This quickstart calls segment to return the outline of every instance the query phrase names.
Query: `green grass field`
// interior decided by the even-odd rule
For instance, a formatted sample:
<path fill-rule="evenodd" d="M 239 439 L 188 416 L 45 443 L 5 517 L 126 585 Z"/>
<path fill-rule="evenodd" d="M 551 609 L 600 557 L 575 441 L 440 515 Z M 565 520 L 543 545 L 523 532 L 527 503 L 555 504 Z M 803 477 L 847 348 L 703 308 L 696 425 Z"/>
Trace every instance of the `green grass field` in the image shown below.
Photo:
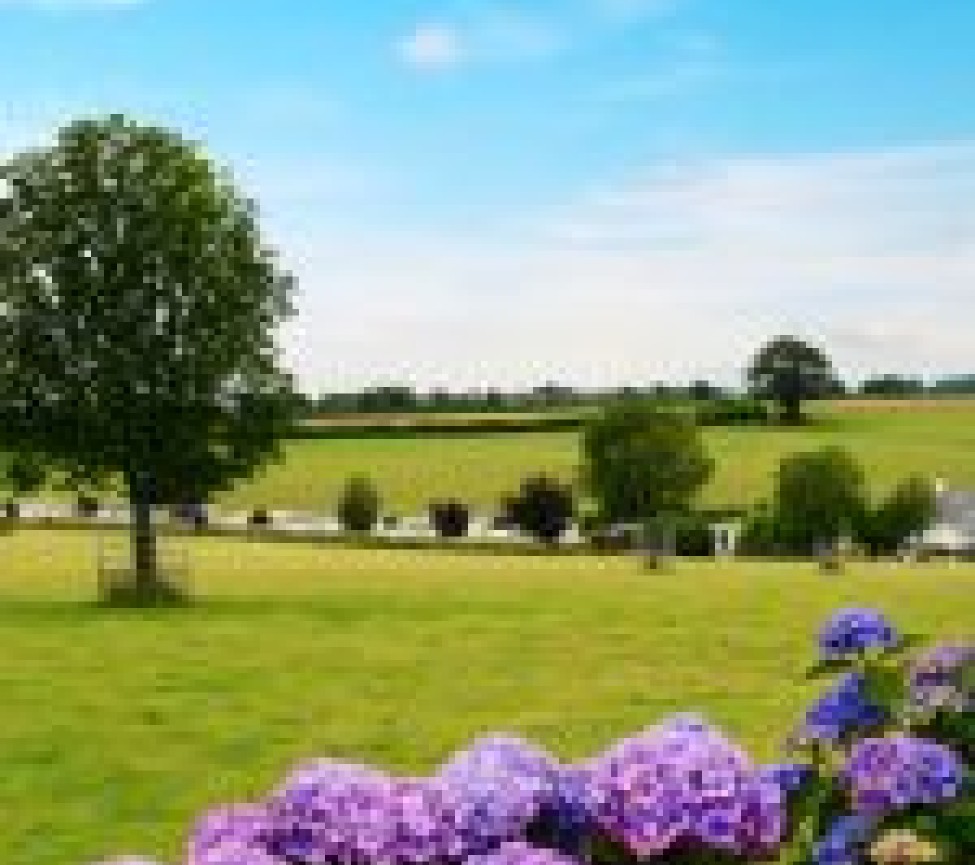
<path fill-rule="evenodd" d="M 0 738 L 0 861 L 7 865 L 84 865 L 110 853 L 135 851 L 175 861 L 190 818 L 211 804 L 260 796 L 296 761 L 322 755 L 365 759 L 402 771 L 424 771 L 478 732 L 508 728 L 535 738 L 565 757 L 580 757 L 675 710 L 701 710 L 767 759 L 815 688 L 803 679 L 815 626 L 834 607 L 853 602 L 880 605 L 917 634 L 966 635 L 975 619 L 975 567 L 862 565 L 841 576 L 824 576 L 813 565 L 682 563 L 676 575 L 643 573 L 629 558 L 512 557 L 356 550 L 222 541 L 186 541 L 201 601 L 191 610 L 135 613 L 105 611 L 92 605 L 95 540 L 90 533 L 27 531 L 0 537 L 0 681 L 4 698 Z"/>
<path fill-rule="evenodd" d="M 346 478 L 353 473 L 368 473 L 378 484 L 392 512 L 419 512 L 434 497 L 457 496 L 482 508 L 494 508 L 502 495 L 515 489 L 525 473 L 542 470 L 572 479 L 579 463 L 579 436 L 575 432 L 346 440 L 306 440 L 287 443 L 283 462 L 270 466 L 253 481 L 241 485 L 223 500 L 236 506 L 260 505 L 330 511 Z M 801 428 L 713 428 L 704 432 L 717 465 L 715 478 L 702 497 L 705 504 L 717 507 L 746 505 L 767 494 L 778 462 L 787 454 L 833 444 L 849 448 L 863 462 L 871 485 L 880 492 L 913 471 L 943 477 L 958 486 L 975 486 L 975 401 L 844 403 L 818 407 L 814 424 Z"/>

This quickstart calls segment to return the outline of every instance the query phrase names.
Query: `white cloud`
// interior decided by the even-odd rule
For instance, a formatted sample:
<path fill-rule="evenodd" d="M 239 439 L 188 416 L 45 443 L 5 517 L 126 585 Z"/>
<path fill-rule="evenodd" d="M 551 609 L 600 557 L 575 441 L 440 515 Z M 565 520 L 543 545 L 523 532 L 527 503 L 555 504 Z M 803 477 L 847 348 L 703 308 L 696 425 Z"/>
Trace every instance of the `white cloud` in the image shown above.
<path fill-rule="evenodd" d="M 520 61 L 548 57 L 564 48 L 565 34 L 559 22 L 500 7 L 483 8 L 453 19 L 420 22 L 398 46 L 398 55 L 407 65 L 421 69 L 443 69 L 455 67 L 465 63 L 491 63 Z"/>
<path fill-rule="evenodd" d="M 583 385 L 714 375 L 733 382 L 745 358 L 767 336 L 787 330 L 825 342 L 844 369 L 855 374 L 879 370 L 930 372 L 975 369 L 975 349 L 970 336 L 975 310 L 975 220 L 969 203 L 975 198 L 975 143 L 881 151 L 780 157 L 723 158 L 659 168 L 578 197 L 557 213 L 511 218 L 506 229 L 486 230 L 476 239 L 446 229 L 441 236 L 312 236 L 295 248 L 304 291 L 303 314 L 292 355 L 308 384 L 341 387 L 397 378 L 425 385 L 527 384 L 550 378 Z"/>
<path fill-rule="evenodd" d="M 422 69 L 438 69 L 456 66 L 465 59 L 465 50 L 462 43 L 462 38 L 457 28 L 449 24 L 440 22 L 420 23 L 407 39 L 402 41 L 399 47 L 399 54 L 402 60 L 411 66 Z"/>
<path fill-rule="evenodd" d="M 493 2 L 456 7 L 452 12 L 435 21 L 421 21 L 396 45 L 398 57 L 410 66 L 426 69 L 444 69 L 467 63 L 497 63 L 544 59 L 558 55 L 597 33 L 649 19 L 659 18 L 677 9 L 682 0 L 561 0 L 547 11 L 543 8 L 528 11 L 523 6 Z"/>

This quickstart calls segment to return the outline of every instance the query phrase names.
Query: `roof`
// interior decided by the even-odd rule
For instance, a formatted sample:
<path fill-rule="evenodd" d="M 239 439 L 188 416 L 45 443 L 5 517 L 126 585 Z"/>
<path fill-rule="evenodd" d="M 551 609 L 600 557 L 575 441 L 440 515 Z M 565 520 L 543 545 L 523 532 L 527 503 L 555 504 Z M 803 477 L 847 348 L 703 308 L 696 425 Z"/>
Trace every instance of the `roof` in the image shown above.
<path fill-rule="evenodd" d="M 937 507 L 937 523 L 941 525 L 947 525 L 975 532 L 975 492 L 959 491 L 945 491 L 938 494 Z"/>

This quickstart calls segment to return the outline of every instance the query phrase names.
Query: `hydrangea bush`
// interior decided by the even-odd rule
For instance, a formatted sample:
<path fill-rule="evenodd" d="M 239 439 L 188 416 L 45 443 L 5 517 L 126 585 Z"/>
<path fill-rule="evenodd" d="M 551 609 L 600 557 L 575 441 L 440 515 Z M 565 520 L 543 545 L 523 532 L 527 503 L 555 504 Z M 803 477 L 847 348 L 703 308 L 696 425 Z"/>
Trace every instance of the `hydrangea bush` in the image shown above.
<path fill-rule="evenodd" d="M 819 631 L 817 675 L 833 678 L 799 721 L 784 762 L 759 766 L 723 733 L 693 714 L 676 716 L 622 740 L 580 764 L 564 764 L 543 749 L 514 735 L 494 735 L 475 740 L 426 777 L 401 778 L 367 766 L 324 760 L 299 766 L 261 803 L 221 807 L 207 814 L 192 828 L 182 865 L 638 865 L 707 865 L 766 862 L 788 865 L 975 865 L 975 644 L 951 643 L 915 651 L 881 612 L 858 608 L 838 611 Z M 147 860 L 129 857 L 104 865 L 154 865 Z"/>

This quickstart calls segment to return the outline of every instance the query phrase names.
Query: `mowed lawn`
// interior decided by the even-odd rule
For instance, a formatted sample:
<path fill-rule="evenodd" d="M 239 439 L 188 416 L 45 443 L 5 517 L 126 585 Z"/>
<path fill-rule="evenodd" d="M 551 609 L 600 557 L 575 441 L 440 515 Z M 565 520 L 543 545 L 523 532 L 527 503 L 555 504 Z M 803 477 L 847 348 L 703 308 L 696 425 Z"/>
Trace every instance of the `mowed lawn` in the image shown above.
<path fill-rule="evenodd" d="M 538 740 L 568 759 L 580 757 L 673 711 L 699 710 L 746 742 L 761 758 L 769 758 L 816 687 L 803 679 L 815 626 L 832 608 L 851 603 L 879 604 L 912 632 L 960 636 L 975 624 L 975 567 L 862 565 L 843 575 L 824 576 L 813 565 L 682 562 L 674 573 L 645 574 L 631 558 L 532 557 L 352 550 L 226 541 L 186 541 L 201 601 L 189 611 L 116 613 L 92 606 L 95 539 L 89 534 L 28 531 L 0 537 L 0 767 L 0 861 L 7 865 L 85 865 L 111 853 L 137 851 L 175 862 L 191 817 L 214 803 L 259 797 L 298 760 L 324 756 L 367 760 L 404 772 L 424 772 L 479 732 L 510 729 Z"/>
<path fill-rule="evenodd" d="M 496 509 L 501 496 L 514 490 L 526 474 L 544 470 L 568 479 L 575 477 L 580 460 L 578 432 L 564 432 L 347 440 L 310 440 L 288 442 L 284 459 L 223 498 L 224 502 L 240 507 L 262 506 L 331 511 L 344 481 L 354 473 L 367 474 L 376 481 L 391 512 L 421 512 L 432 499 L 455 496 L 486 510 Z M 716 463 L 715 478 L 702 497 L 705 504 L 718 507 L 743 507 L 766 495 L 782 456 L 831 444 L 849 448 L 863 463 L 871 486 L 880 493 L 912 471 L 945 478 L 957 486 L 975 488 L 975 400 L 850 402 L 821 405 L 814 410 L 816 422 L 803 428 L 726 428 L 706 430 L 705 436 Z"/>

